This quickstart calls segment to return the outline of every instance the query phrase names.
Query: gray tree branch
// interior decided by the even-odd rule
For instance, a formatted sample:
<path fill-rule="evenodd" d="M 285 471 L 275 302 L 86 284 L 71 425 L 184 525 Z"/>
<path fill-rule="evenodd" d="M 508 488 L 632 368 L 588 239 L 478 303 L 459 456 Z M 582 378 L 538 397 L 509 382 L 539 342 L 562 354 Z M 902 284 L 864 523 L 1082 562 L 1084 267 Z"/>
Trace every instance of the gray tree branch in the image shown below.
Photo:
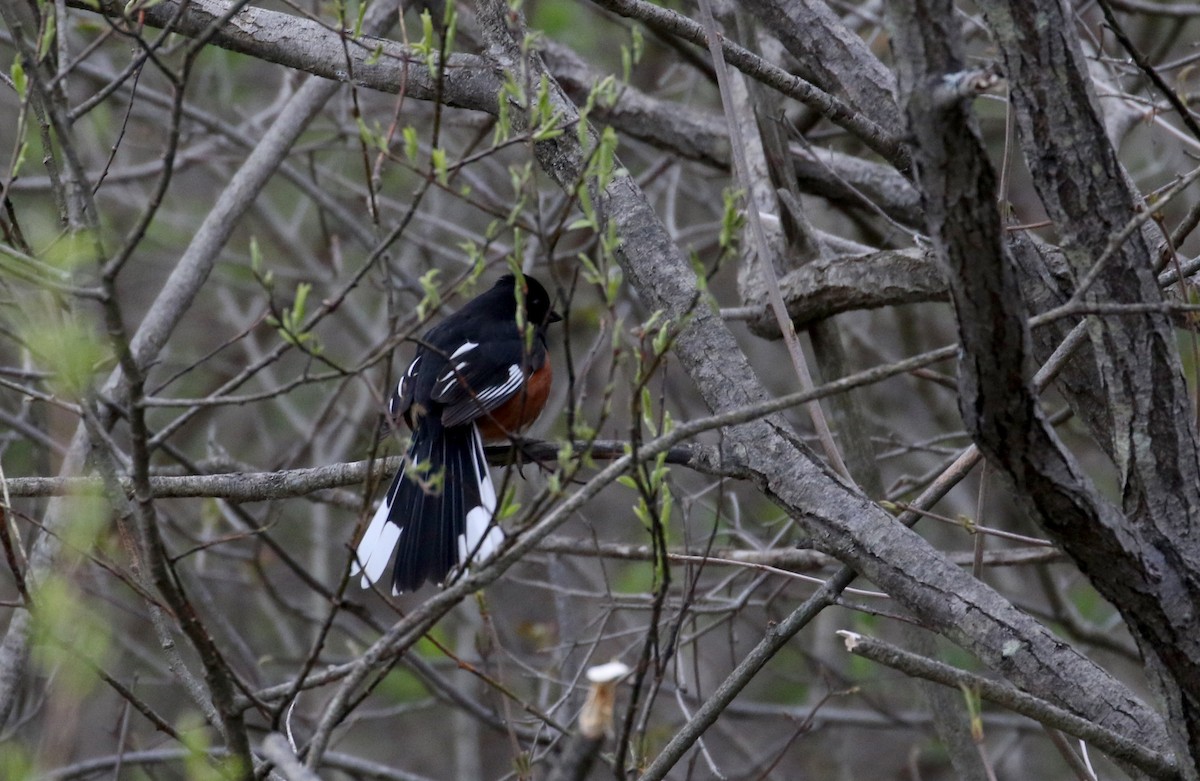
<path fill-rule="evenodd" d="M 1195 616 L 1177 614 L 1171 604 L 1180 594 L 1160 592 L 1156 582 L 1178 589 L 1187 581 L 1187 572 L 1165 572 L 1161 561 L 1151 577 L 1142 564 L 1155 548 L 1122 513 L 1099 494 L 1045 420 L 1023 370 L 1031 350 L 1020 285 L 994 202 L 997 183 L 964 98 L 940 96 L 936 85 L 965 66 L 948 0 L 930 0 L 891 10 L 899 72 L 931 235 L 949 273 L 963 347 L 960 380 L 960 405 L 963 417 L 983 451 L 1017 487 L 1016 495 L 1112 601 L 1139 612 L 1140 616 L 1125 615 L 1134 627 L 1149 625 L 1156 634 L 1141 637 L 1144 654 L 1156 647 L 1179 649 L 1177 631 L 1195 630 Z M 1181 774 L 1194 777 L 1184 756 L 1200 756 L 1177 732 L 1188 718 L 1170 719 Z M 1194 678 L 1179 681 L 1182 668 L 1174 667 L 1176 700 L 1186 711 Z M 1077 227 L 1064 227 L 1068 238 L 1067 256 L 1084 254 Z M 1038 101 L 1050 99 L 1055 108 L 1038 114 L 1063 118 L 1057 109 L 1070 102 L 1065 95 L 1040 94 Z M 1028 72 L 1009 76 L 1043 86 L 1013 86 L 1016 91 L 1053 88 Z M 1128 396 L 1118 398 L 1110 380 L 1108 392 L 1115 410 L 1141 405 Z M 1088 136 L 1093 149 L 1107 149 L 1102 127 L 1092 114 L 1097 137 Z M 1055 185 L 1058 198 L 1078 198 L 1064 179 Z M 1051 123 L 1047 117 L 1036 121 L 1026 116 L 1026 133 Z M 1172 357 L 1169 351 L 1141 359 L 1167 363 Z M 1193 463 L 1195 452 L 1183 454 L 1173 445 L 1171 452 Z M 1074 105 L 1087 104 L 1086 92 L 1080 92 Z M 1148 384 L 1137 392 L 1148 395 L 1158 391 Z M 1036 38 L 1031 18 L 1024 34 Z M 1046 170 L 1041 175 L 1052 181 L 1059 172 Z M 1094 338 L 1096 350 L 1112 349 Z M 1177 659 L 1163 659 L 1168 671 Z M 1121 321 L 1137 324 L 1143 319 L 1132 317 Z M 1174 406 L 1167 388 L 1166 407 Z M 1046 148 L 1039 146 L 1038 154 L 1047 158 Z M 1108 181 L 1124 183 L 1117 174 Z M 1185 410 L 1174 413 L 1186 421 Z M 1039 53 L 1054 44 L 1042 43 Z M 1154 284 L 1151 302 L 1159 294 Z M 1033 45 L 1028 37 L 1020 45 Z"/>

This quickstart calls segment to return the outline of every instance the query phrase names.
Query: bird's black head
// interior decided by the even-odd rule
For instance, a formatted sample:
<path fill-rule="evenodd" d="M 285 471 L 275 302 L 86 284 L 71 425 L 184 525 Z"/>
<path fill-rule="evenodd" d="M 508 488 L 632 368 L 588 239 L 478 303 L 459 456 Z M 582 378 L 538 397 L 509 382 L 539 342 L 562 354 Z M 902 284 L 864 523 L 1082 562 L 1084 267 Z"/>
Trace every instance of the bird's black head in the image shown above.
<path fill-rule="evenodd" d="M 524 299 L 529 322 L 542 326 L 561 321 L 562 317 L 552 309 L 550 296 L 542 284 L 532 276 L 524 275 Z M 493 289 L 506 292 L 510 296 L 515 295 L 517 280 L 514 275 L 508 274 L 499 279 Z"/>

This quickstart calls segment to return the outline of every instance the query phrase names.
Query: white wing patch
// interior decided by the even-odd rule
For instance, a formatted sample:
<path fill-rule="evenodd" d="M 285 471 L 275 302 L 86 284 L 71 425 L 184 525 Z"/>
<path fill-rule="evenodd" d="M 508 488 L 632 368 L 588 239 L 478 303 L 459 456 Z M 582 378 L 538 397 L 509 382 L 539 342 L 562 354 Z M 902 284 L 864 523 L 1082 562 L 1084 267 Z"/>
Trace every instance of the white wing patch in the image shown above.
<path fill-rule="evenodd" d="M 462 361 L 454 365 L 456 366 L 438 378 L 438 382 L 444 383 L 439 395 L 444 395 L 448 393 L 453 386 L 457 378 L 460 377 L 462 372 L 468 365 L 468 361 Z"/>
<path fill-rule="evenodd" d="M 351 570 L 351 578 L 362 572 L 360 584 L 363 589 L 369 588 L 371 583 L 377 582 L 383 574 L 401 535 L 401 528 L 388 521 L 391 508 L 390 490 L 380 503 L 368 527 L 356 549 L 355 560 Z"/>
<path fill-rule="evenodd" d="M 478 428 L 472 424 L 472 462 L 480 496 L 480 505 L 469 510 L 466 516 L 464 534 L 458 536 L 458 559 L 461 567 L 468 567 L 486 560 L 496 553 L 504 541 L 504 535 L 499 526 L 493 522 L 497 503 L 496 492 L 485 459 L 482 440 Z"/>
<path fill-rule="evenodd" d="M 512 364 L 508 369 L 508 377 L 503 383 L 486 388 L 477 394 L 476 399 L 483 403 L 498 399 L 502 399 L 510 395 L 518 389 L 526 378 L 519 364 Z"/>
<path fill-rule="evenodd" d="M 395 394 L 396 398 L 401 400 L 404 396 L 405 381 L 416 376 L 417 368 L 422 356 L 417 356 L 410 364 L 405 373 L 398 382 Z"/>
<path fill-rule="evenodd" d="M 452 360 L 475 349 L 479 346 L 478 343 L 467 341 L 459 347 L 449 356 L 449 360 Z"/>

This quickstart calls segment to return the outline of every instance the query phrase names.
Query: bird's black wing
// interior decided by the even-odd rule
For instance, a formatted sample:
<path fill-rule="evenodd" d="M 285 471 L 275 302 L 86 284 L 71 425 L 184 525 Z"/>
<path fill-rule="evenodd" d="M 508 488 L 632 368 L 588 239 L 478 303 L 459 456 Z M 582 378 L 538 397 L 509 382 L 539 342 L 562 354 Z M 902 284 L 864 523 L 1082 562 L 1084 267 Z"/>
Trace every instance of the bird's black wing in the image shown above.
<path fill-rule="evenodd" d="M 479 342 L 468 342 L 460 346 L 439 369 L 430 392 L 430 400 L 442 406 L 441 419 L 444 426 L 456 426 L 485 416 L 519 393 L 524 385 L 529 374 L 545 361 L 545 350 L 536 339 L 533 355 L 526 355 L 525 342 L 514 333 L 509 338 L 485 337 Z"/>

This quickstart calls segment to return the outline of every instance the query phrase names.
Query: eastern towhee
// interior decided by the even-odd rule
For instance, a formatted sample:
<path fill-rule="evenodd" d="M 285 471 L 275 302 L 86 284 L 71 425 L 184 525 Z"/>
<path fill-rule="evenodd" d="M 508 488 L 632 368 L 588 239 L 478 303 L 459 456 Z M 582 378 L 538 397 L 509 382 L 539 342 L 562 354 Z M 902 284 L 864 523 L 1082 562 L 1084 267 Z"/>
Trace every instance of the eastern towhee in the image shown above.
<path fill-rule="evenodd" d="M 398 472 L 357 547 L 352 576 L 361 572 L 363 589 L 378 581 L 399 541 L 393 574 L 393 593 L 414 591 L 427 580 L 442 585 L 451 571 L 490 557 L 505 539 L 494 518 L 498 500 L 484 455 L 483 442 L 515 437 L 537 418 L 547 401 L 552 375 L 546 344 L 546 326 L 562 319 L 552 308 L 549 295 L 537 279 L 507 275 L 420 338 L 416 354 L 399 381 L 388 407 L 393 425 L 403 418 L 413 432 L 404 467 Z"/>

